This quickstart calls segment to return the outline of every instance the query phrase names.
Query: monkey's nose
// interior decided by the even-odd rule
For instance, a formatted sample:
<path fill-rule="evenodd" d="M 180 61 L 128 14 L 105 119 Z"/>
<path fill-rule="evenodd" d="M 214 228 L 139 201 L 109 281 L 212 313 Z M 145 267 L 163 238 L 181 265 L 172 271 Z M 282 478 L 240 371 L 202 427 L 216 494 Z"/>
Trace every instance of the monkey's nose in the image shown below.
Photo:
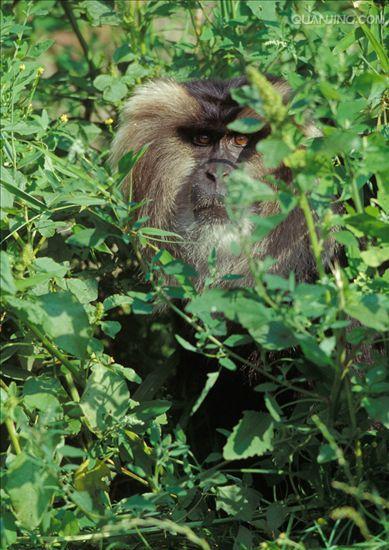
<path fill-rule="evenodd" d="M 220 172 L 216 173 L 210 169 L 206 170 L 206 175 L 208 179 L 214 183 L 215 183 L 221 178 L 223 179 L 227 177 L 229 173 L 228 171 Z"/>
<path fill-rule="evenodd" d="M 217 176 L 214 172 L 210 170 L 206 170 L 206 175 L 208 179 L 214 183 L 217 181 Z"/>

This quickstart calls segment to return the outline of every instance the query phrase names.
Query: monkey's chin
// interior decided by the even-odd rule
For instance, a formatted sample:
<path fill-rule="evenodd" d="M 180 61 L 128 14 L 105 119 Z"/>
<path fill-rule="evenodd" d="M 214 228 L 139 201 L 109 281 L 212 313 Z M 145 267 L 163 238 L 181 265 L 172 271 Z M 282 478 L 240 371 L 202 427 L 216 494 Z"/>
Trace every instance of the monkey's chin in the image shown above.
<path fill-rule="evenodd" d="M 228 224 L 229 220 L 226 210 L 224 206 L 213 206 L 211 207 L 206 207 L 195 210 L 194 214 L 196 222 L 202 225 L 211 225 Z"/>

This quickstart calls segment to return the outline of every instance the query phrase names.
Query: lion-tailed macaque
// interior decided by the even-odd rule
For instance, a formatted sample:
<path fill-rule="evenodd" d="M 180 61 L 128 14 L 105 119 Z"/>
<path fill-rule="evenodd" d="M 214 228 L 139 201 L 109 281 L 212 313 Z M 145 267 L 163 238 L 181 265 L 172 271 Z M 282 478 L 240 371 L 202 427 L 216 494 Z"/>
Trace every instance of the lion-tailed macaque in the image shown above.
<path fill-rule="evenodd" d="M 131 184 L 132 201 L 145 201 L 139 212 L 139 216 L 149 216 L 147 225 L 177 233 L 182 237 L 182 242 L 166 246 L 177 257 L 194 266 L 199 274 L 200 288 L 208 270 L 208 258 L 211 251 L 216 248 L 218 273 L 222 276 L 231 273 L 242 275 L 239 285 L 250 285 L 252 281 L 246 256 L 236 257 L 230 252 L 231 243 L 250 233 L 252 226 L 249 215 L 270 216 L 280 211 L 277 202 L 259 202 L 243 215 L 239 224 L 229 219 L 224 203 L 226 192 L 225 179 L 234 168 L 241 165 L 248 175 L 259 180 L 267 174 L 273 174 L 275 178 L 290 182 L 291 173 L 284 165 L 272 170 L 264 168 L 262 156 L 256 149 L 256 144 L 270 133 L 267 127 L 254 134 L 239 134 L 228 129 L 228 124 L 238 118 L 248 117 L 258 119 L 259 115 L 249 108 L 240 106 L 231 97 L 230 90 L 246 84 L 245 77 L 230 80 L 202 80 L 180 83 L 170 80 L 157 80 L 140 86 L 126 104 L 121 117 L 121 123 L 112 147 L 112 160 L 115 165 L 128 150 L 138 151 L 147 144 L 146 151 L 134 167 L 131 178 L 125 184 L 126 192 Z M 285 277 L 293 270 L 298 280 L 309 280 L 316 274 L 303 212 L 296 207 L 285 220 L 253 248 L 253 256 L 260 258 L 270 255 L 277 261 L 271 271 Z M 289 88 L 282 81 L 274 80 L 273 84 L 285 97 Z"/>

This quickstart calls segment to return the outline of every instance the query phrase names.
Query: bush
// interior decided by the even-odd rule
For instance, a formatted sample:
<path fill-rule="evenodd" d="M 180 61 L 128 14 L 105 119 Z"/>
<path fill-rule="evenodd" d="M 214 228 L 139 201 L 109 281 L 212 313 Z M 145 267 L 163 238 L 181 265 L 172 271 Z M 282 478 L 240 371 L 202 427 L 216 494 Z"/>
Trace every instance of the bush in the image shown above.
<path fill-rule="evenodd" d="M 2 0 L 2 245 L 1 260 L 3 353 L 2 358 L 2 548 L 164 548 L 281 549 L 346 548 L 382 549 L 387 547 L 387 436 L 389 404 L 386 355 L 388 320 L 389 196 L 385 181 L 388 170 L 386 111 L 388 59 L 383 46 L 384 2 L 254 0 L 108 1 Z M 201 294 L 195 291 L 193 269 L 173 259 L 162 246 L 168 236 L 135 219 L 137 205 L 123 200 L 120 182 L 137 159 L 127 154 L 117 174 L 108 167 L 109 146 L 121 105 L 137 84 L 158 76 L 185 78 L 238 76 L 247 72 L 251 85 L 236 92 L 236 100 L 258 106 L 258 96 L 270 97 L 259 105 L 274 130 L 260 148 L 273 163 L 285 162 L 294 173 L 292 189 L 280 184 L 273 195 L 265 182 L 248 181 L 239 172 L 230 179 L 228 205 L 232 213 L 264 196 L 281 204 L 281 216 L 256 220 L 254 236 L 259 241 L 297 206 L 304 211 L 319 276 L 314 285 L 269 274 L 270 261 L 252 262 L 254 288 L 222 291 L 211 279 Z M 274 116 L 275 93 L 262 76 L 265 72 L 285 77 L 294 91 L 289 110 Z M 331 233 L 344 250 L 344 261 L 325 272 L 321 258 L 324 239 Z M 301 147 L 301 127 L 308 110 L 323 135 Z M 144 249 L 151 246 L 157 251 L 152 261 L 145 264 Z M 176 278 L 176 287 L 164 286 L 164 272 Z M 158 314 L 152 313 L 161 302 L 170 306 Z M 250 386 L 244 366 L 256 374 Z"/>

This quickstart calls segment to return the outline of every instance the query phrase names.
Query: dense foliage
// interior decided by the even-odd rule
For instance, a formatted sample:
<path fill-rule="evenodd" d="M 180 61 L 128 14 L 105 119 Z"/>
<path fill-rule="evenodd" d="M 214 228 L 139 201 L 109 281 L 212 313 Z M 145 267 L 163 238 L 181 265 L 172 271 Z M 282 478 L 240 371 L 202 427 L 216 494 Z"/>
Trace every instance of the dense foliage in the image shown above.
<path fill-rule="evenodd" d="M 243 549 L 386 548 L 389 529 L 387 517 L 389 407 L 387 365 L 389 227 L 388 161 L 386 116 L 388 59 L 383 45 L 384 1 L 196 0 L 2 0 L 2 243 L 1 262 L 3 351 L 1 360 L 2 436 L 2 548 L 198 548 Z M 147 226 L 147 220 L 134 221 L 138 205 L 123 200 L 120 183 L 137 158 L 131 154 L 124 156 L 116 174 L 109 167 L 109 146 L 123 102 L 137 84 L 154 77 L 229 77 L 247 73 L 251 84 L 235 92 L 236 101 L 253 106 L 271 124 L 272 134 L 258 145 L 269 166 L 283 162 L 293 170 L 293 186 L 269 187 L 274 181 L 252 181 L 239 171 L 230 178 L 228 204 L 231 218 L 238 220 L 241 209 L 258 200 L 280 201 L 279 215 L 255 220 L 254 234 L 234 252 L 250 254 L 251 239 L 261 240 L 295 208 L 303 209 L 319 274 L 316 283 L 303 284 L 268 273 L 272 260 L 252 261 L 255 287 L 225 291 L 215 285 L 215 254 L 209 258 L 211 275 L 203 292 L 196 293 L 194 269 L 169 256 L 163 240 L 177 238 Z M 263 75 L 269 73 L 286 78 L 294 92 L 287 110 Z M 328 270 L 322 263 L 323 242 L 331 232 L 343 252 Z M 308 111 L 323 135 L 308 141 L 302 133 Z M 164 272 L 177 279 L 174 287 L 164 285 Z M 145 247 L 153 247 L 154 260 L 145 263 Z M 253 131 L 247 119 L 235 130 Z"/>

